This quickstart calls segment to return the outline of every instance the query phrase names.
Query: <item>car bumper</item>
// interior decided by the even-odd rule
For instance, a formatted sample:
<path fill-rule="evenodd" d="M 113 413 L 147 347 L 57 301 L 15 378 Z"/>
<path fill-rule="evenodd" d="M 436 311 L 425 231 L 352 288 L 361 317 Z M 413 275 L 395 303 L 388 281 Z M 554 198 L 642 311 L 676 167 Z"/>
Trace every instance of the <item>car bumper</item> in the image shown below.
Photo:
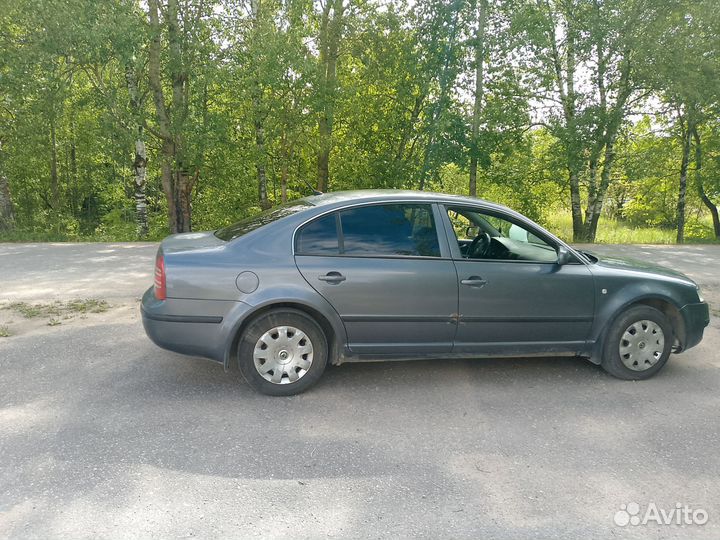
<path fill-rule="evenodd" d="M 163 301 L 156 299 L 151 287 L 143 296 L 141 307 L 142 322 L 147 335 L 159 347 L 175 352 L 187 355 L 204 357 L 223 363 L 225 359 L 228 345 L 238 320 L 238 312 L 242 313 L 251 307 L 241 302 L 177 299 L 170 298 Z"/>
<path fill-rule="evenodd" d="M 683 350 L 689 349 L 700 343 L 702 339 L 704 330 L 709 324 L 709 307 L 707 303 L 703 302 L 700 303 L 688 304 L 680 310 L 685 326 L 685 340 L 681 345 Z"/>

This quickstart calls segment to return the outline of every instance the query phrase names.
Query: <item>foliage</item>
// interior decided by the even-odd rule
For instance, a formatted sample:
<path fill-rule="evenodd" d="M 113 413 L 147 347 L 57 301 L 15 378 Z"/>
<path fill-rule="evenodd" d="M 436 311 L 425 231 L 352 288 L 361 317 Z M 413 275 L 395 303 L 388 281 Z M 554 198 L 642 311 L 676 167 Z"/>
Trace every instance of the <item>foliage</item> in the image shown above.
<path fill-rule="evenodd" d="M 328 183 L 328 189 L 406 188 L 468 193 L 471 170 L 476 170 L 478 196 L 508 205 L 573 239 L 665 241 L 680 227 L 686 239 L 709 239 L 717 234 L 708 218 L 720 198 L 720 129 L 718 95 L 720 17 L 712 0 L 549 0 L 543 3 L 532 0 L 361 0 L 214 0 L 207 2 L 115 0 L 19 0 L 4 3 L 0 19 L 0 240 L 112 240 L 159 239 L 170 231 L 212 229 L 260 211 L 265 207 L 309 194 L 314 187 Z M 138 140 L 147 144 L 147 177 L 140 186 L 136 165 Z M 147 209 L 147 234 L 137 222 L 141 206 Z M 566 216 L 573 215 L 572 234 L 567 235 Z"/>

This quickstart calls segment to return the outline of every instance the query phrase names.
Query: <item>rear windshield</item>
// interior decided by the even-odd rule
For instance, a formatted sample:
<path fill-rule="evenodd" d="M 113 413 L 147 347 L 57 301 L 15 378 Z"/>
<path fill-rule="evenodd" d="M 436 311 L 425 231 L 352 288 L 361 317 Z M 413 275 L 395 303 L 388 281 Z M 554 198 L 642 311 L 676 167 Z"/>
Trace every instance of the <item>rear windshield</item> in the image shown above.
<path fill-rule="evenodd" d="M 282 205 L 266 211 L 254 216 L 215 231 L 215 236 L 225 241 L 230 241 L 261 227 L 306 209 L 312 206 L 310 203 L 300 200 L 296 200 Z"/>

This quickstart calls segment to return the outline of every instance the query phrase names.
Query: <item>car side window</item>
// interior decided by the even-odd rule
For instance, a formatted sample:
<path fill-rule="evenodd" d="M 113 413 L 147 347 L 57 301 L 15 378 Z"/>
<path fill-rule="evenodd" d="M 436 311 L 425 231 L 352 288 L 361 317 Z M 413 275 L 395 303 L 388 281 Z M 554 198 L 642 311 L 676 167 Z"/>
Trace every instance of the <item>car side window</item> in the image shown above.
<path fill-rule="evenodd" d="M 298 232 L 296 243 L 296 253 L 304 255 L 339 255 L 339 246 L 336 214 L 334 213 L 322 217 L 311 222 L 303 226 Z"/>
<path fill-rule="evenodd" d="M 440 250 L 435 222 L 430 204 L 402 204 L 373 205 L 349 209 L 339 213 L 340 217 L 342 236 L 342 253 L 351 256 L 413 256 L 440 257 Z"/>
<path fill-rule="evenodd" d="M 524 261 L 548 263 L 557 261 L 556 249 L 545 241 L 523 226 L 501 216 L 472 209 L 464 208 L 448 208 L 448 214 L 463 258 L 473 259 L 515 261 Z"/>

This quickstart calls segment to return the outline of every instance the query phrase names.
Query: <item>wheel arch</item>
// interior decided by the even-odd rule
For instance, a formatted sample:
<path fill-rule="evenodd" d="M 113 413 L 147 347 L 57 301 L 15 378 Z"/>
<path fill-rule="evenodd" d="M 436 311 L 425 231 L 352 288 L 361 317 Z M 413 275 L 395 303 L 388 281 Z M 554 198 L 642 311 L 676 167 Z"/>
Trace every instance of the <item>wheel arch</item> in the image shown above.
<path fill-rule="evenodd" d="M 605 339 L 608 331 L 617 318 L 621 316 L 624 312 L 633 307 L 642 305 L 655 308 L 666 316 L 673 330 L 674 340 L 678 343 L 673 345 L 673 351 L 677 352 L 681 350 L 686 338 L 686 328 L 684 319 L 677 304 L 671 297 L 658 294 L 652 294 L 629 299 L 623 303 L 618 303 L 605 310 L 602 316 L 603 324 L 597 331 L 590 357 L 591 362 L 600 365 Z"/>
<path fill-rule="evenodd" d="M 224 357 L 224 366 L 227 371 L 233 358 L 236 354 L 240 340 L 249 325 L 259 317 L 273 310 L 285 308 L 299 311 L 309 316 L 320 326 L 324 333 L 328 344 L 328 363 L 333 364 L 337 363 L 345 343 L 344 334 L 344 328 L 339 321 L 334 321 L 318 308 L 305 302 L 294 299 L 267 302 L 256 306 L 243 317 L 235 326 L 230 334 Z"/>

